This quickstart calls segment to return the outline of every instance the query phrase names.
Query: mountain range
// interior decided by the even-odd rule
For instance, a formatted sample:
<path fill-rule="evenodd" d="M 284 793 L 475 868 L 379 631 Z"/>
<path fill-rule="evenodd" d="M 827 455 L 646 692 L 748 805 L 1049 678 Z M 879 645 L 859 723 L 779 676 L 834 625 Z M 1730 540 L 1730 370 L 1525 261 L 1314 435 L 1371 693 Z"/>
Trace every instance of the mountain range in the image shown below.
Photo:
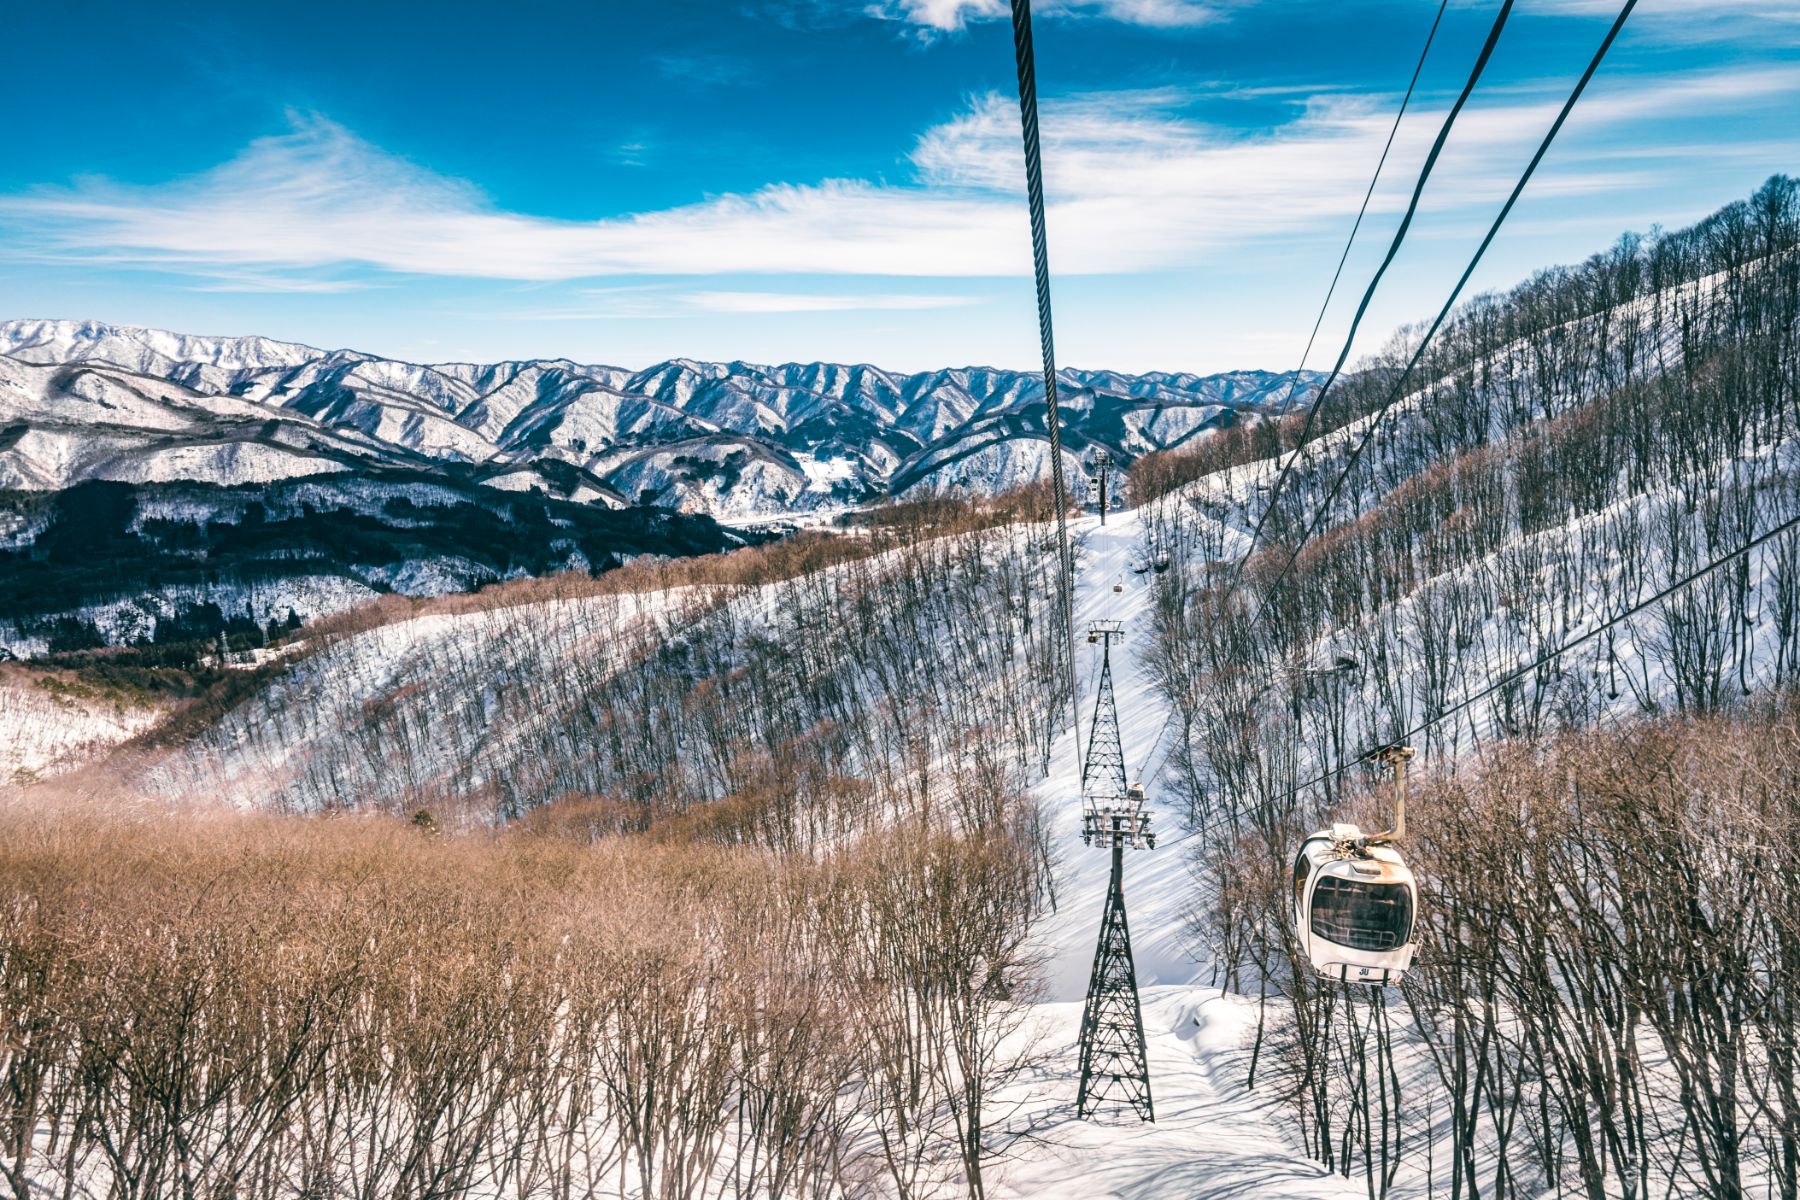
<path fill-rule="evenodd" d="M 900 375 L 865 364 L 667 361 L 639 371 L 553 359 L 423 365 L 257 337 L 204 337 L 87 321 L 13 320 L 0 327 L 0 487 L 43 490 L 95 479 L 142 482 L 184 479 L 237 485 L 376 466 L 426 469 L 460 466 L 465 477 L 494 488 L 540 490 L 567 499 L 617 506 L 648 504 L 730 518 L 848 505 L 919 489 L 997 489 L 1037 476 L 1047 452 L 1041 375 L 979 366 Z M 1102 445 L 1123 461 L 1182 444 L 1244 411 L 1273 411 L 1308 397 L 1316 377 L 1249 371 L 1215 375 L 1066 370 L 1058 377 L 1071 458 Z"/>
<path fill-rule="evenodd" d="M 421 595 L 466 590 L 500 579 L 566 569 L 600 570 L 642 554 L 704 554 L 744 543 L 719 521 L 748 527 L 892 496 L 951 490 L 995 491 L 1042 476 L 1049 456 L 1040 374 L 983 367 L 898 375 L 869 365 L 669 361 L 638 371 L 557 359 L 424 365 L 258 337 L 209 337 L 88 321 L 16 320 L 0 323 L 0 611 L 0 647 L 18 655 L 107 643 L 169 640 L 320 615 L 388 590 Z M 1121 463 L 1310 398 L 1318 378 L 1251 371 L 1209 376 L 1066 370 L 1060 374 L 1066 466 L 1078 484 L 1083 457 L 1103 446 Z"/>

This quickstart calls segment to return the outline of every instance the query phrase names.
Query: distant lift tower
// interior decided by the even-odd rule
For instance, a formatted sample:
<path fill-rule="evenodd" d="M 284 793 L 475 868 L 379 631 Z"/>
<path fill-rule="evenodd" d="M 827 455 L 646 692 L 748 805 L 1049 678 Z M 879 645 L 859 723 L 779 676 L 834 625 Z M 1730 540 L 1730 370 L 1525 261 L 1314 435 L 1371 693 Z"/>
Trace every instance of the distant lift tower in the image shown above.
<path fill-rule="evenodd" d="M 1102 447 L 1096 447 L 1090 459 L 1088 470 L 1089 477 L 1097 485 L 1101 524 L 1104 528 L 1108 504 L 1108 489 L 1111 471 L 1114 461 L 1109 451 Z"/>
<path fill-rule="evenodd" d="M 1102 646 L 1103 666 L 1082 779 L 1084 843 L 1112 852 L 1111 880 L 1081 1026 L 1078 1115 L 1084 1119 L 1107 1101 L 1129 1104 L 1141 1120 L 1154 1122 L 1145 1043 L 1122 887 L 1123 849 L 1155 847 L 1142 786 L 1128 785 L 1110 668 L 1110 645 L 1123 634 L 1118 621 L 1097 621 L 1089 627 L 1088 642 Z"/>

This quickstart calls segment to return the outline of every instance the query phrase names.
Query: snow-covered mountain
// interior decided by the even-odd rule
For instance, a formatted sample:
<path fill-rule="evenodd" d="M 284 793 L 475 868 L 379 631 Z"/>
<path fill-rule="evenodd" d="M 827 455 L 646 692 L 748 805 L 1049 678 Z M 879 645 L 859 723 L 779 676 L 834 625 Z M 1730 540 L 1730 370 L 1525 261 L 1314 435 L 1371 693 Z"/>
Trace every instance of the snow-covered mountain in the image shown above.
<path fill-rule="evenodd" d="M 614 505 L 639 502 L 725 517 L 807 510 L 909 491 L 1002 488 L 1037 476 L 1047 455 L 1042 379 L 1037 373 L 976 368 L 896 375 L 868 365 L 712 363 L 677 359 L 638 372 L 559 359 L 422 365 L 256 337 L 205 337 L 88 321 L 14 320 L 0 324 L 0 487 L 49 491 L 87 480 L 186 480 L 234 485 L 350 469 L 362 464 L 466 467 L 477 482 Z M 1308 397 L 1317 378 L 1257 371 L 1212 375 L 1062 371 L 1069 466 L 1097 444 L 1127 462 L 1149 451 L 1175 447 L 1246 412 L 1275 411 Z"/>
<path fill-rule="evenodd" d="M 556 360 L 422 365 L 256 337 L 205 337 L 94 322 L 18 320 L 0 323 L 0 562 L 12 564 L 0 586 L 0 648 L 16 654 L 256 628 L 295 613 L 307 620 L 389 590 L 422 594 L 466 590 L 501 578 L 572 568 L 598 569 L 636 555 L 700 553 L 742 543 L 708 519 L 774 516 L 851 505 L 889 494 L 953 490 L 996 491 L 1044 475 L 1049 452 L 1039 375 L 977 368 L 897 376 L 866 365 L 669 362 L 641 371 Z M 1315 381 L 1257 372 L 1210 376 L 1064 371 L 1065 455 L 1073 479 L 1090 447 L 1104 445 L 1122 462 L 1308 396 Z"/>

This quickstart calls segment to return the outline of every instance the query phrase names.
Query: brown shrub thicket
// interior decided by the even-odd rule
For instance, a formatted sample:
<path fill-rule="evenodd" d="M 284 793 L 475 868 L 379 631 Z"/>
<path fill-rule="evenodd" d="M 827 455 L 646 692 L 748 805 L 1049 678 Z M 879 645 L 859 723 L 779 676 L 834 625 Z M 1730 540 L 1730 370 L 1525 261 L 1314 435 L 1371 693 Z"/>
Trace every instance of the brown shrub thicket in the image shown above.
<path fill-rule="evenodd" d="M 1226 474 L 1149 504 L 1147 541 L 1176 567 L 1156 577 L 1151 669 L 1174 710 L 1167 773 L 1221 900 L 1199 924 L 1229 987 L 1275 989 L 1250 1072 L 1292 1090 L 1312 1153 L 1385 1195 L 1411 1170 L 1458 1196 L 1800 1194 L 1800 1119 L 1796 1115 L 1796 792 L 1793 712 L 1769 699 L 1800 689 L 1800 532 L 1779 530 L 1800 515 L 1800 181 L 1779 177 L 1688 230 L 1622 239 L 1605 253 L 1462 306 L 1406 375 L 1419 335 L 1408 331 L 1324 403 L 1315 438 L 1275 499 L 1271 472 Z M 1403 737 L 1459 776 L 1423 786 L 1411 841 L 1427 882 L 1425 943 L 1402 1003 L 1322 985 L 1296 957 L 1286 873 L 1296 840 L 1332 816 L 1356 815 L 1364 752 Z M 1144 468 L 1172 486 L 1241 461 L 1221 447 Z M 1265 534 L 1240 574 L 1229 568 L 1244 528 Z"/>
<path fill-rule="evenodd" d="M 1291 1096 L 1312 1153 L 1337 1170 L 1367 1174 L 1372 1195 L 1388 1194 L 1404 1162 L 1419 1174 L 1432 1153 L 1436 1183 L 1450 1196 L 1793 1196 L 1800 1192 L 1800 1101 L 1795 1044 L 1800 1032 L 1800 702 L 1789 700 L 1733 715 L 1659 720 L 1498 746 L 1452 775 L 1415 780 L 1406 851 L 1422 887 L 1418 961 L 1399 996 L 1320 982 L 1294 942 L 1286 858 L 1297 828 L 1273 837 L 1252 831 L 1218 850 L 1215 868 L 1238 882 L 1225 890 L 1212 928 L 1247 931 L 1235 947 L 1246 971 L 1264 974 L 1278 1013 L 1254 1070 Z M 1369 828 L 1384 819 L 1380 800 L 1361 795 L 1349 807 Z"/>
<path fill-rule="evenodd" d="M 135 818 L 16 804 L 0 817 L 0 1179 L 7 1196 L 226 1197 L 775 1197 L 982 1194 L 986 1100 L 1019 1064 L 999 1051 L 1033 978 L 1022 948 L 1035 886 L 1032 854 L 1008 822 L 961 835 L 912 826 L 812 860 L 710 845 L 593 836 L 580 819 L 492 837 L 454 837 L 389 817 L 304 818 L 156 813 Z"/>
<path fill-rule="evenodd" d="M 1235 422 L 1181 446 L 1149 453 L 1134 460 L 1127 472 L 1129 495 L 1134 504 L 1154 506 L 1179 488 L 1220 471 L 1264 460 L 1293 450 L 1305 421 L 1300 414 L 1273 419 L 1254 418 Z"/>

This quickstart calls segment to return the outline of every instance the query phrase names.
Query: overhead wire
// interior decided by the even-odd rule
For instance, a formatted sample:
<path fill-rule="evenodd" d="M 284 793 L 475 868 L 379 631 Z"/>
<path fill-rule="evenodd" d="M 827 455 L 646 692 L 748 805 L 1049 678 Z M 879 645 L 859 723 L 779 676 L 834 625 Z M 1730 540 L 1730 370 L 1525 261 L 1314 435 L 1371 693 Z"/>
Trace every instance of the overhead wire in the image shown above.
<path fill-rule="evenodd" d="M 1623 622 L 1656 605 L 1717 570 L 1782 535 L 1800 528 L 1800 516 L 1796 516 L 1754 538 L 1727 554 L 1706 564 L 1615 616 L 1573 638 L 1534 660 L 1508 673 L 1435 716 L 1417 724 L 1395 739 L 1403 744 L 1527 675 L 1548 665 L 1568 652 L 1576 649 Z M 1296 792 L 1315 786 L 1337 776 L 1363 760 L 1355 759 L 1341 764 L 1296 786 Z"/>
<path fill-rule="evenodd" d="M 1260 620 L 1272 593 L 1291 573 L 1300 551 L 1319 530 L 1337 496 L 1372 438 L 1376 426 L 1402 395 L 1406 381 L 1418 364 L 1545 156 L 1635 8 L 1637 0 L 1626 1 L 1534 153 L 1456 284 L 1381 407 L 1366 421 L 1362 436 L 1322 503 L 1302 533 L 1274 580 L 1262 592 L 1251 622 Z M 1243 565 L 1253 551 L 1263 523 L 1260 519 L 1251 544 L 1237 562 L 1234 580 L 1241 576 Z M 1264 520 L 1274 505 L 1275 491 L 1261 515 Z M 1309 414 L 1309 423 L 1323 397 L 1323 387 Z M 1172 712 L 1157 740 L 1159 745 L 1174 717 Z M 1292 456 L 1277 481 L 1277 491 L 1293 460 Z M 1306 435 L 1304 431 L 1294 453 L 1295 457 L 1304 446 Z M 1145 761 L 1146 773 L 1156 750 L 1155 745 Z"/>
<path fill-rule="evenodd" d="M 1407 111 L 1449 1 L 1441 0 L 1371 178 L 1301 356 L 1282 406 L 1284 412 L 1291 403 L 1298 389 L 1301 377 L 1343 273 L 1349 254 L 1355 243 L 1403 119 Z M 1171 709 L 1145 757 L 1138 780 L 1147 779 L 1148 768 L 1173 723 L 1175 714 Z M 1290 464 L 1282 469 L 1284 475 L 1292 468 Z"/>
<path fill-rule="evenodd" d="M 1012 15 L 1035 282 L 1046 405 L 1046 422 L 1050 446 L 1059 557 L 1059 594 L 1065 626 L 1066 662 L 1077 764 L 1081 765 L 1080 700 L 1077 678 L 1073 586 L 1074 559 L 1068 531 L 1054 345 L 1049 266 L 1030 0 L 1012 0 Z"/>
<path fill-rule="evenodd" d="M 1383 259 L 1371 279 L 1352 318 L 1344 343 L 1326 380 L 1312 400 L 1294 448 L 1283 465 L 1252 530 L 1250 541 L 1235 563 L 1231 588 L 1241 579 L 1243 567 L 1259 543 L 1269 515 L 1275 509 L 1282 488 L 1310 438 L 1311 432 L 1330 389 L 1342 373 L 1363 319 L 1379 285 L 1396 256 L 1409 231 L 1423 193 L 1451 131 L 1488 64 L 1513 8 L 1514 0 L 1503 0 L 1468 78 L 1444 120 L 1421 169 L 1405 211 Z"/>
<path fill-rule="evenodd" d="M 1440 0 L 1440 4 L 1408 84 L 1336 267 L 1317 316 L 1281 407 L 1284 413 L 1297 393 L 1302 375 L 1346 265 L 1349 254 L 1355 243 L 1403 118 L 1408 108 L 1449 1 Z"/>
<path fill-rule="evenodd" d="M 1338 495 L 1365 450 L 1382 418 L 1403 396 L 1405 386 L 1535 172 L 1636 6 L 1637 0 L 1626 0 L 1610 29 L 1553 122 L 1451 292 L 1384 401 L 1371 417 L 1365 418 L 1363 433 L 1347 462 L 1269 587 L 1263 589 L 1257 612 L 1258 617 L 1267 604 L 1268 597 L 1290 574 L 1301 550 L 1320 529 Z"/>
<path fill-rule="evenodd" d="M 1754 538 L 1745 544 L 1668 585 L 1653 595 L 1526 664 L 1511 671 L 1437 715 L 1415 725 L 1396 739 L 1402 744 L 1464 711 L 1512 683 L 1552 663 L 1565 654 L 1591 641 L 1607 631 L 1664 601 L 1694 583 L 1784 534 L 1800 529 L 1799 515 Z M 1294 786 L 1291 790 L 1296 794 L 1326 782 L 1367 761 L 1369 756 L 1363 755 L 1340 763 Z M 1214 820 L 1192 828 L 1163 845 L 1172 846 L 1228 824 L 1223 820 Z"/>

